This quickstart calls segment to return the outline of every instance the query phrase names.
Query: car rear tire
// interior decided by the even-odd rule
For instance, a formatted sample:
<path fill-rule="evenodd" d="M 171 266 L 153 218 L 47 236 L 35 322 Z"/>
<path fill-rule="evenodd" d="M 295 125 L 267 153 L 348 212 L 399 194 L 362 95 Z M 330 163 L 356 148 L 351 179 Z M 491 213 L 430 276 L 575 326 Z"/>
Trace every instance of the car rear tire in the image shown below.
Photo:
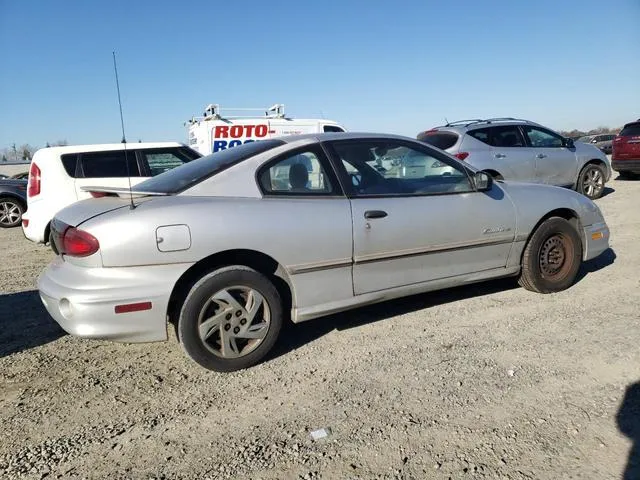
<path fill-rule="evenodd" d="M 601 197 L 604 191 L 605 183 L 605 176 L 603 168 L 599 165 L 595 164 L 587 164 L 582 170 L 578 178 L 578 184 L 577 182 L 578 191 L 590 199 L 593 200 Z"/>
<path fill-rule="evenodd" d="M 269 279 L 253 269 L 243 266 L 231 266 L 216 270 L 204 276 L 192 287 L 183 304 L 178 323 L 178 338 L 188 356 L 197 363 L 207 369 L 220 372 L 229 372 L 247 368 L 256 364 L 271 350 L 279 335 L 283 321 L 283 310 L 281 297 L 277 289 Z"/>
<path fill-rule="evenodd" d="M 9 197 L 0 197 L 0 228 L 12 228 L 21 224 L 22 216 L 25 210 L 22 204 L 16 199 Z"/>
<path fill-rule="evenodd" d="M 551 217 L 543 222 L 532 234 L 525 248 L 522 259 L 522 269 L 518 283 L 527 290 L 542 293 L 553 293 L 567 289 L 573 284 L 581 264 L 582 254 L 582 244 L 579 234 L 571 223 L 561 217 Z"/>

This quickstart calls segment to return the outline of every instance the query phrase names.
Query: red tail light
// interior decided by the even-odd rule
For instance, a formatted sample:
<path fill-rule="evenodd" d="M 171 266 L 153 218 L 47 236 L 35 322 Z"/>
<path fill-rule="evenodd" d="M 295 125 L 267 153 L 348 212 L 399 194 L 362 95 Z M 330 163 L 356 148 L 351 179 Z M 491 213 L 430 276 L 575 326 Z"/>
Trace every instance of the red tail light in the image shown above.
<path fill-rule="evenodd" d="M 469 153 L 467 152 L 458 152 L 460 153 L 456 153 L 455 156 L 457 158 L 460 160 L 464 161 L 469 155 Z"/>
<path fill-rule="evenodd" d="M 36 164 L 32 162 L 29 173 L 29 177 L 28 184 L 29 185 L 27 193 L 28 197 L 33 197 L 39 195 L 41 190 L 41 172 L 39 168 Z"/>
<path fill-rule="evenodd" d="M 96 253 L 99 249 L 99 242 L 94 236 L 82 230 L 72 227 L 66 229 L 63 235 L 62 244 L 62 250 L 60 253 L 71 256 L 80 257 L 88 256 Z"/>
<path fill-rule="evenodd" d="M 90 193 L 93 198 L 99 198 L 107 196 L 107 193 L 103 192 L 99 192 L 91 191 Z"/>

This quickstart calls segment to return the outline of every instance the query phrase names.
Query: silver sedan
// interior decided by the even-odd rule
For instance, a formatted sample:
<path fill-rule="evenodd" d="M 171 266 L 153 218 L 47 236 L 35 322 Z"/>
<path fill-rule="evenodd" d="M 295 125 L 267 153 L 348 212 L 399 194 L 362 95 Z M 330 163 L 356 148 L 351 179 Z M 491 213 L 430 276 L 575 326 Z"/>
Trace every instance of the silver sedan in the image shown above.
<path fill-rule="evenodd" d="M 38 289 L 48 311 L 66 331 L 77 336 L 128 342 L 166 341 L 168 326 L 172 323 L 188 356 L 205 368 L 218 371 L 240 370 L 260 362 L 275 344 L 284 321 L 300 322 L 389 299 L 501 277 L 516 277 L 524 288 L 542 293 L 562 291 L 572 286 L 581 264 L 608 249 L 609 231 L 597 204 L 576 192 L 552 186 L 493 181 L 490 176 L 425 143 L 395 135 L 331 133 L 278 138 L 250 143 L 203 157 L 136 185 L 132 190 L 85 186 L 95 196 L 59 211 L 52 223 L 52 247 L 58 255 L 38 280 Z M 434 168 L 406 169 L 396 163 L 380 168 L 381 158 L 411 158 L 414 165 L 438 165 Z"/>

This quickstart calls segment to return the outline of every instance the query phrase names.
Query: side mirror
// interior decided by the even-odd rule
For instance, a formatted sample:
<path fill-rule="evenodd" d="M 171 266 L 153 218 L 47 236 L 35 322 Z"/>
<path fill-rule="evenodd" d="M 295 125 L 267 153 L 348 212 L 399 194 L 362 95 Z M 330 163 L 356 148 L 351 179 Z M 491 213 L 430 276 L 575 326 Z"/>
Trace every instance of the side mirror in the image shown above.
<path fill-rule="evenodd" d="M 564 141 L 564 146 L 568 148 L 574 148 L 575 146 L 574 140 L 570 138 L 565 138 Z"/>
<path fill-rule="evenodd" d="M 474 176 L 474 181 L 477 191 L 487 191 L 492 188 L 493 180 L 492 176 L 485 172 L 476 172 Z"/>

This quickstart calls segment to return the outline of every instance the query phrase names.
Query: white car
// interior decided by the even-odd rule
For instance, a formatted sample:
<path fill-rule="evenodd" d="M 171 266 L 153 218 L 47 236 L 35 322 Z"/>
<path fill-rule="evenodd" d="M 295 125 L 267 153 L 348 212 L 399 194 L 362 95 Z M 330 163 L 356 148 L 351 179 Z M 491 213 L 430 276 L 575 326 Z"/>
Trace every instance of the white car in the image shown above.
<path fill-rule="evenodd" d="M 63 208 L 77 201 L 90 198 L 91 194 L 80 189 L 84 186 L 95 184 L 97 180 L 102 185 L 113 187 L 128 187 L 130 179 L 132 185 L 200 157 L 200 154 L 183 144 L 175 142 L 158 143 L 108 144 L 80 145 L 42 148 L 35 153 L 30 166 L 27 190 L 27 210 L 22 217 L 22 228 L 27 239 L 37 243 L 48 243 L 50 233 L 50 223 L 56 213 Z"/>

